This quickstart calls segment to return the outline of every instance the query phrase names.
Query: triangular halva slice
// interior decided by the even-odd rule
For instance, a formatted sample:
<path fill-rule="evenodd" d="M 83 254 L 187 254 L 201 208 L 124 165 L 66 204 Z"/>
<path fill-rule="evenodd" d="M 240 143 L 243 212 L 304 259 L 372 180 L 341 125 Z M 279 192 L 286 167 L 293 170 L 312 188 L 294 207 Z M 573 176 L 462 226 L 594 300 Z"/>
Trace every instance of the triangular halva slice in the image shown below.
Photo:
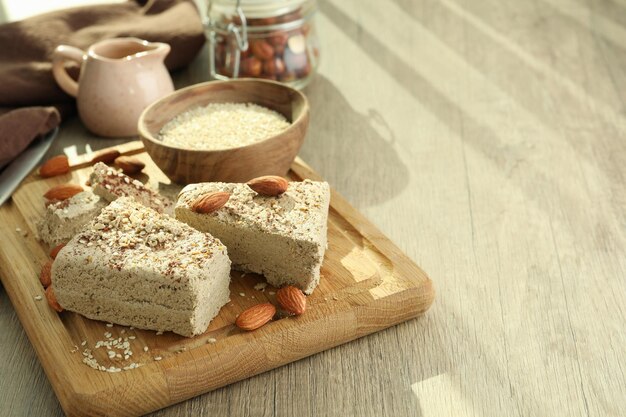
<path fill-rule="evenodd" d="M 160 213 L 164 213 L 173 216 L 174 212 L 174 203 L 167 198 L 162 196 L 155 191 L 148 188 L 138 180 L 132 178 L 108 166 L 99 161 L 94 167 L 89 179 L 94 193 L 109 202 L 121 197 L 131 197 L 143 205 L 153 209 Z"/>
<path fill-rule="evenodd" d="M 208 232 L 222 241 L 226 245 L 234 268 L 244 271 L 263 274 L 269 283 L 278 287 L 288 284 L 297 286 L 309 295 L 319 283 L 320 269 L 327 244 L 327 223 L 330 194 L 329 183 L 306 180 L 301 182 L 290 182 L 286 192 L 276 197 L 267 197 L 258 194 L 245 184 L 235 183 L 204 183 L 187 185 L 181 192 L 175 210 L 176 218 L 203 232 Z M 204 195 L 219 191 L 231 193 L 230 198 L 224 206 L 215 212 L 204 214 L 195 213 L 191 208 L 194 201 Z"/>
<path fill-rule="evenodd" d="M 172 218 L 145 207 L 129 197 L 121 197 L 114 201 L 83 229 L 59 252 L 52 268 L 52 287 L 61 306 L 90 318 L 145 329 L 172 331 L 187 337 L 203 333 L 229 297 L 230 263 L 225 246 L 209 234 L 200 232 Z"/>

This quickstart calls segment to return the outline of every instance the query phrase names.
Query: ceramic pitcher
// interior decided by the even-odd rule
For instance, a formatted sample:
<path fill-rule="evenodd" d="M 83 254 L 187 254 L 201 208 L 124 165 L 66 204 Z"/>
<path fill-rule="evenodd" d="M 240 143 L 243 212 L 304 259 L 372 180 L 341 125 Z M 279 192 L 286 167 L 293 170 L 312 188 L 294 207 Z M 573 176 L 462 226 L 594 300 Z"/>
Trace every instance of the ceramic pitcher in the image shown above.
<path fill-rule="evenodd" d="M 77 98 L 78 111 L 81 119 L 86 127 L 95 134 L 107 137 L 125 137 L 137 135 L 137 123 L 141 113 L 149 104 L 174 90 L 171 78 L 164 64 L 164 60 L 171 48 L 167 43 L 151 42 L 135 38 L 116 38 L 99 42 L 93 45 L 85 52 L 72 46 L 62 45 L 57 47 L 53 56 L 53 74 L 56 81 L 65 92 Z M 67 74 L 64 66 L 66 61 L 76 61 L 81 67 L 78 83 Z"/>

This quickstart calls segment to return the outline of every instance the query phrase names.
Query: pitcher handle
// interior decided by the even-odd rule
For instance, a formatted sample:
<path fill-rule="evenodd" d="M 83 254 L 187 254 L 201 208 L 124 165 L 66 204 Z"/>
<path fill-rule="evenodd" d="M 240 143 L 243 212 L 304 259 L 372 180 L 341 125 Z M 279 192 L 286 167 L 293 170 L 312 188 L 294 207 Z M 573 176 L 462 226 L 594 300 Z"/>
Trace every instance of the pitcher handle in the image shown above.
<path fill-rule="evenodd" d="M 72 96 L 77 97 L 79 87 L 77 82 L 70 77 L 65 69 L 65 61 L 74 61 L 80 65 L 83 61 L 85 53 L 81 50 L 72 46 L 60 45 L 55 50 L 53 54 L 52 67 L 53 75 L 57 83 L 63 91 Z"/>

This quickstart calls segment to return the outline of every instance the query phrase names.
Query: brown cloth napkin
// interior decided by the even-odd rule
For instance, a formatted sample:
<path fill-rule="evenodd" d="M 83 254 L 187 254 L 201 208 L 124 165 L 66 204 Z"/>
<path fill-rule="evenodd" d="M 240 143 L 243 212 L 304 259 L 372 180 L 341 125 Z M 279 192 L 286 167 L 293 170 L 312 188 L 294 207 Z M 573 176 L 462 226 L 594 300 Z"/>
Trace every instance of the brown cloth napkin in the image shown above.
<path fill-rule="evenodd" d="M 55 127 L 60 121 L 59 113 L 54 108 L 61 109 L 63 114 L 73 99 L 58 87 L 52 75 L 51 60 L 54 49 L 62 43 L 86 50 L 91 44 L 103 39 L 130 36 L 148 40 L 170 43 L 171 51 L 164 64 L 171 70 L 184 67 L 192 60 L 204 44 L 205 38 L 202 24 L 194 3 L 190 0 L 162 0 L 144 1 L 136 0 L 123 3 L 73 8 L 44 14 L 16 22 L 0 25 L 0 169 L 24 150 L 33 139 Z M 25 107 L 18 110 L 7 111 L 18 107 Z"/>

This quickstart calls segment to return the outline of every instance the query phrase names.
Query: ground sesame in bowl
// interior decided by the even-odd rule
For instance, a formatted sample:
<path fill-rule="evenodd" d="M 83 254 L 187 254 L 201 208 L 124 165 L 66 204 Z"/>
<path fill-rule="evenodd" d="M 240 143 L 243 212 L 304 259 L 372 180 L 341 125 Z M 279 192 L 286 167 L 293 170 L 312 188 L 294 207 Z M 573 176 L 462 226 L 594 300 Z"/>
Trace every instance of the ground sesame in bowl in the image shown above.
<path fill-rule="evenodd" d="M 252 144 L 264 140 L 285 130 L 290 124 L 282 114 L 268 108 L 251 103 L 211 103 L 206 106 L 202 106 L 191 109 L 178 115 L 163 126 L 159 133 L 159 138 L 165 144 L 191 149 L 204 150 L 213 150 L 233 148 Z"/>

